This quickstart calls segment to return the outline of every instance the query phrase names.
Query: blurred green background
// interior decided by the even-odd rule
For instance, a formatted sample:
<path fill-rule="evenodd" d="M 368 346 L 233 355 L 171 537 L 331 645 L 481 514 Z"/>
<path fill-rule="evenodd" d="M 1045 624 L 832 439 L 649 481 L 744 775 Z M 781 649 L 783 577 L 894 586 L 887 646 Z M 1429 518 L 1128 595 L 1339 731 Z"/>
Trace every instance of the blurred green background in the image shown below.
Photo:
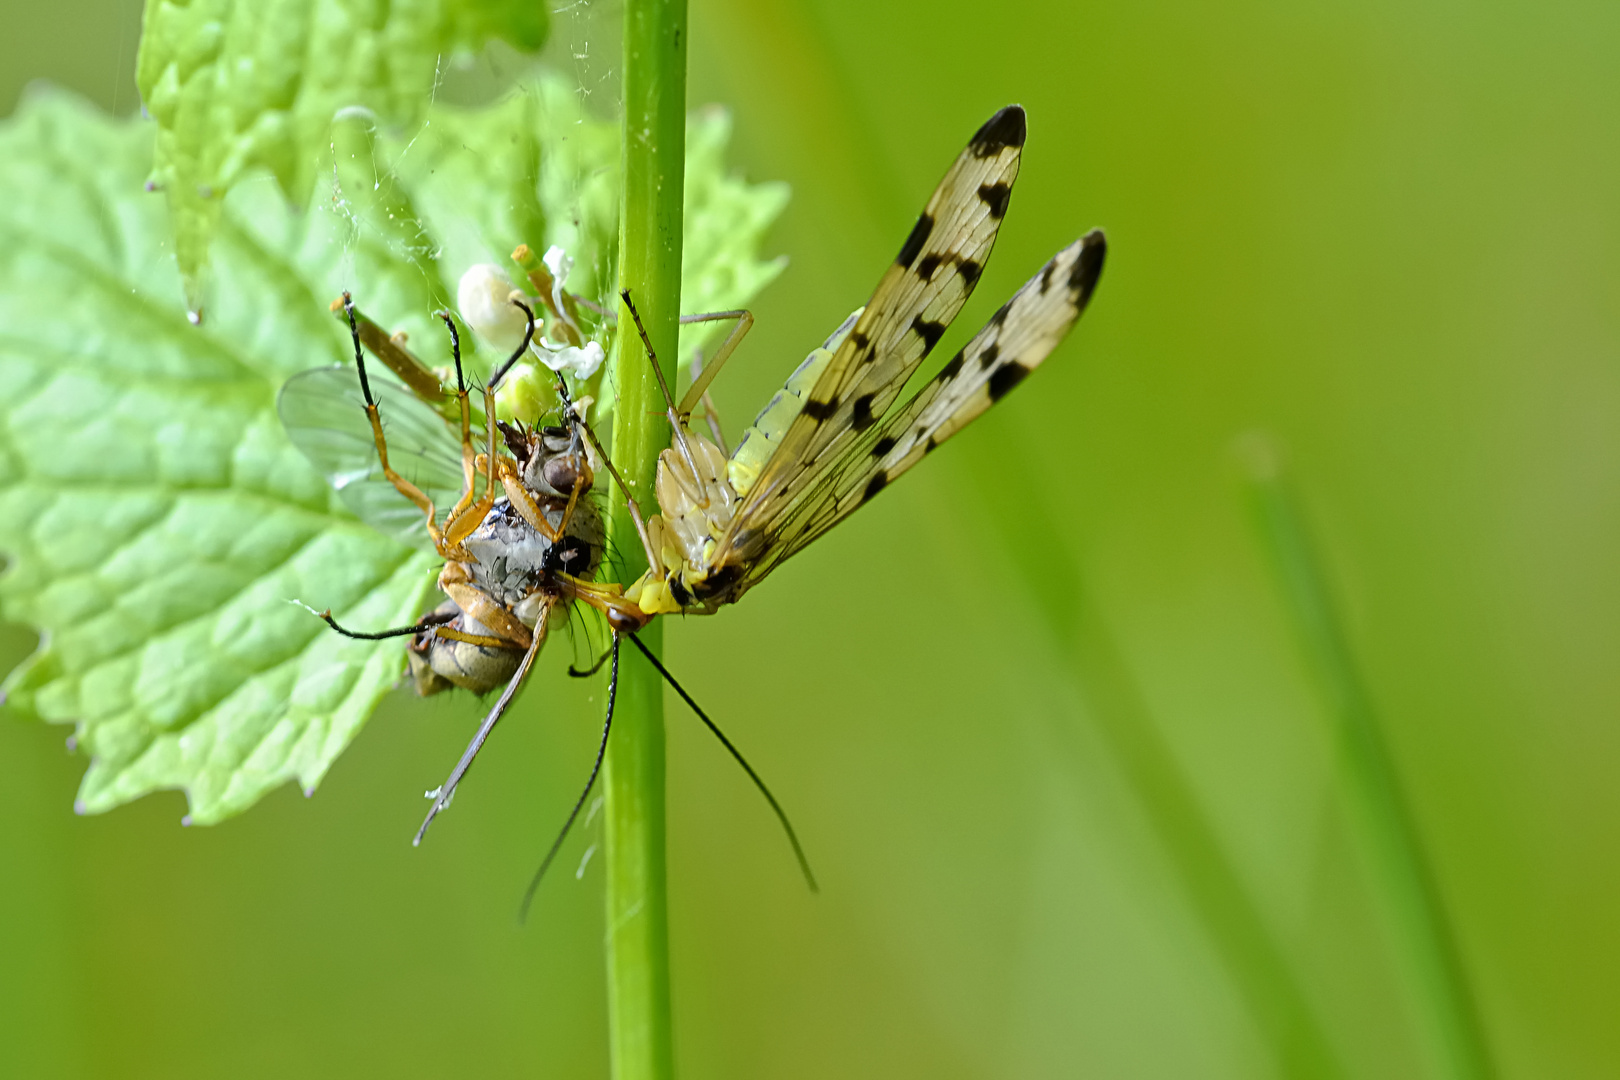
<path fill-rule="evenodd" d="M 1520 1078 L 1620 1075 L 1620 662 L 1620 9 L 1611 4 L 1129 4 L 693 0 L 690 99 L 735 109 L 738 164 L 750 178 L 789 180 L 795 197 L 767 249 L 793 261 L 755 307 L 761 323 L 715 392 L 734 431 L 873 284 L 955 151 L 995 107 L 1018 100 L 1031 115 L 1023 174 L 996 256 L 962 322 L 974 328 L 1049 254 L 1094 224 L 1109 229 L 1110 260 L 1091 312 L 1038 378 L 734 610 L 667 628 L 669 663 L 761 768 L 794 815 L 826 890 L 809 898 L 771 818 L 737 770 L 671 699 L 671 913 L 678 1066 L 686 1077 L 1440 1076 L 1350 814 L 1333 729 L 1244 496 L 1237 437 L 1263 429 L 1283 448 L 1424 840 L 1499 1073 Z M 410 849 L 421 793 L 459 752 L 479 709 L 471 700 L 391 698 L 311 800 L 289 787 L 226 826 L 182 831 L 177 793 L 85 820 L 70 812 L 83 761 L 63 751 L 66 730 L 0 722 L 0 1073 L 35 1077 L 604 1075 L 606 1065 L 599 864 L 548 881 L 527 929 L 514 924 L 515 901 L 588 763 L 599 704 L 552 659 L 429 846 Z M 28 6 L 10 0 L 0 54 L 0 110 L 40 76 L 131 112 L 139 6 L 127 0 Z M 598 81 L 616 58 L 611 6 L 559 17 L 552 52 Z M 0 649 L 8 667 L 31 643 L 13 629 Z M 598 835 L 594 823 L 569 848 L 568 870 Z"/>

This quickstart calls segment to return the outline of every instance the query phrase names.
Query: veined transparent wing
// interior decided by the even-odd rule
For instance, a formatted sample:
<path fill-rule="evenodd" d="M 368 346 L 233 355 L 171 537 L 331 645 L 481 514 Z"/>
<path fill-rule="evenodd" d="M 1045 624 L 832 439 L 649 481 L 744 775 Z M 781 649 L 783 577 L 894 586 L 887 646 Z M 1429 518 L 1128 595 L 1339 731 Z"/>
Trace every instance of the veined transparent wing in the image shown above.
<path fill-rule="evenodd" d="M 384 534 L 431 551 L 424 513 L 403 496 L 383 475 L 354 366 L 336 365 L 303 372 L 289 379 L 278 394 L 277 409 L 291 441 L 336 489 L 343 502 L 362 520 Z M 441 518 L 462 494 L 463 481 L 458 434 L 440 415 L 405 388 L 374 376 L 370 385 L 378 405 L 392 467 L 431 498 Z"/>
<path fill-rule="evenodd" d="M 758 558 L 761 538 L 826 464 L 841 458 L 843 451 L 884 416 L 919 363 L 935 345 L 976 286 L 1007 209 L 1026 134 L 1025 112 L 1018 105 L 1002 109 L 980 128 L 938 186 L 861 315 L 811 391 L 714 553 L 713 564 Z"/>
<path fill-rule="evenodd" d="M 1077 321 L 1096 287 L 1106 254 L 1106 240 L 1101 230 L 1094 230 L 1057 254 L 1002 307 L 957 355 L 903 406 L 852 444 L 836 463 L 818 472 L 813 482 L 767 532 L 761 556 L 745 569 L 745 589 L 866 502 L 956 432 L 1001 399 L 1047 357 Z"/>

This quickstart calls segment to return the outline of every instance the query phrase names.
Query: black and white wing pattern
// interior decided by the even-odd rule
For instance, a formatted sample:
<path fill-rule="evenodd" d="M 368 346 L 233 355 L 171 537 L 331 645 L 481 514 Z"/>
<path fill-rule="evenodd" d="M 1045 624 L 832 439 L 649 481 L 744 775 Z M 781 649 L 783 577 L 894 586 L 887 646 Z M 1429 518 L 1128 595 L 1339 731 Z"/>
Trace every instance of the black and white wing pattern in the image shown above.
<path fill-rule="evenodd" d="M 1001 399 L 1047 357 L 1077 321 L 1096 287 L 1107 251 L 1103 231 L 1094 230 L 1053 256 L 906 405 L 870 430 L 831 467 L 821 472 L 771 530 L 763 555 L 745 571 L 745 589 L 866 502 L 956 432 Z"/>
<path fill-rule="evenodd" d="M 354 365 L 342 364 L 302 372 L 289 379 L 278 394 L 277 409 L 290 440 L 325 477 L 351 511 L 382 533 L 418 547 L 432 550 L 423 512 L 406 499 L 383 475 Z M 390 464 L 432 499 L 441 516 L 460 498 L 464 483 L 458 435 L 440 415 L 404 387 L 375 376 L 370 382 L 388 443 Z"/>
<path fill-rule="evenodd" d="M 772 523 L 827 466 L 841 458 L 845 450 L 883 417 L 917 367 L 961 309 L 977 283 L 1008 207 L 1026 135 L 1025 113 L 1020 106 L 1002 108 L 979 129 L 939 184 L 852 330 L 832 358 L 747 496 L 714 554 L 712 564 L 757 559 Z"/>

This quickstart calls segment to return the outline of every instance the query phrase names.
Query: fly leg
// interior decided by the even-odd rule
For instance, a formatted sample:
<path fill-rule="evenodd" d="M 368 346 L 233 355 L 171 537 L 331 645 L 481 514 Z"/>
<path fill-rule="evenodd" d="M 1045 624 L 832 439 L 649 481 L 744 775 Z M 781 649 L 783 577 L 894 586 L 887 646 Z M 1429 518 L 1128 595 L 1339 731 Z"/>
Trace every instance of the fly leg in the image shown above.
<path fill-rule="evenodd" d="M 620 295 L 633 320 L 644 347 L 666 405 L 666 414 L 672 428 L 674 444 L 686 460 L 695 476 L 699 470 L 687 439 L 687 434 L 684 419 L 678 408 L 665 379 L 655 351 L 628 289 L 622 289 Z"/>
<path fill-rule="evenodd" d="M 682 316 L 679 321 L 685 324 L 733 319 L 737 320 L 729 334 L 706 363 L 695 359 L 693 365 L 693 382 L 676 411 L 684 423 L 701 399 L 713 424 L 717 424 L 714 406 L 707 393 L 709 385 L 749 331 L 755 321 L 751 311 L 743 308 L 729 311 Z M 716 442 L 723 448 L 725 443 L 716 429 Z"/>
<path fill-rule="evenodd" d="M 437 410 L 442 406 L 445 392 L 438 379 L 424 364 L 405 347 L 403 333 L 390 335 L 380 326 L 355 309 L 347 293 L 332 304 L 330 309 L 335 313 L 342 309 L 347 316 L 351 329 L 373 356 L 391 371 L 420 399 Z"/>
<path fill-rule="evenodd" d="M 389 464 L 386 440 L 382 427 L 377 403 L 372 397 L 365 365 L 360 331 L 357 323 L 351 294 L 344 292 L 342 298 L 342 304 L 350 326 L 356 362 L 365 408 L 384 475 L 397 490 L 425 513 L 427 530 L 441 556 L 446 555 L 446 540 L 436 524 L 436 513 L 432 500 L 414 484 L 397 473 Z"/>
<path fill-rule="evenodd" d="M 375 632 L 363 632 L 350 630 L 339 624 L 328 610 L 316 613 L 329 627 L 343 636 L 361 640 L 380 640 L 403 636 L 413 636 L 426 630 L 443 627 L 456 617 L 457 612 L 432 612 L 425 616 L 417 623 L 410 626 Z"/>
<path fill-rule="evenodd" d="M 631 298 L 629 289 L 621 290 L 621 299 L 630 313 L 645 348 L 666 404 L 666 414 L 672 426 L 674 445 L 685 459 L 693 475 L 701 475 L 687 438 L 685 426 L 659 366 L 653 346 Z M 665 576 L 666 570 L 660 555 L 661 545 L 654 542 L 653 533 L 658 526 L 650 527 L 621 477 L 609 464 L 610 471 L 624 493 L 646 553 L 650 573 L 661 579 Z"/>
<path fill-rule="evenodd" d="M 471 436 L 470 400 L 464 376 L 459 344 L 459 334 L 454 321 L 447 310 L 436 313 L 444 322 L 450 334 L 453 359 L 457 382 L 456 394 L 459 414 L 460 444 L 464 478 L 462 495 L 447 517 L 447 524 L 465 512 L 472 503 L 475 495 L 476 455 Z"/>
<path fill-rule="evenodd" d="M 653 618 L 633 602 L 625 598 L 621 585 L 589 582 L 566 574 L 558 574 L 567 598 L 580 601 L 598 610 L 606 619 L 614 632 L 635 632 L 646 626 Z"/>
<path fill-rule="evenodd" d="M 485 467 L 485 482 L 483 495 L 473 500 L 473 485 L 469 486 L 461 507 L 447 518 L 444 530 L 444 539 L 454 555 L 462 554 L 461 543 L 481 525 L 493 507 L 496 499 L 498 461 L 495 401 L 493 389 L 486 387 L 484 392 L 487 424 L 487 453 L 475 456 Z"/>
<path fill-rule="evenodd" d="M 705 419 L 711 435 L 723 455 L 730 457 L 730 452 L 724 437 L 723 430 L 717 409 L 706 387 L 698 398 L 704 407 Z M 702 354 L 701 350 L 696 350 L 693 355 L 691 369 L 695 380 L 701 377 L 704 370 Z"/>
<path fill-rule="evenodd" d="M 533 633 L 508 609 L 475 585 L 464 564 L 452 561 L 446 564 L 438 579 L 438 586 L 461 610 L 467 617 L 493 630 L 499 644 L 510 647 L 528 648 L 536 632 L 543 635 L 543 629 Z M 474 644 L 489 644 L 477 640 Z"/>
<path fill-rule="evenodd" d="M 446 540 L 459 551 L 461 543 L 481 525 L 494 505 L 500 465 L 504 463 L 498 451 L 495 389 L 510 368 L 527 353 L 535 328 L 534 312 L 527 305 L 516 299 L 514 304 L 524 311 L 527 318 L 526 332 L 518 348 L 493 374 L 484 389 L 487 434 L 485 455 L 474 455 L 471 441 L 466 390 L 462 389 L 463 431 L 463 462 L 475 461 L 481 456 L 485 470 L 485 487 L 483 496 L 472 502 L 473 485 L 469 483 L 464 504 L 446 520 L 445 533 Z"/>
<path fill-rule="evenodd" d="M 530 494 L 515 463 L 503 456 L 497 470 L 502 486 L 512 507 L 542 536 L 549 542 L 555 544 L 562 538 L 569 522 L 581 484 L 576 484 L 560 524 L 554 527 L 549 523 L 541 507 Z"/>

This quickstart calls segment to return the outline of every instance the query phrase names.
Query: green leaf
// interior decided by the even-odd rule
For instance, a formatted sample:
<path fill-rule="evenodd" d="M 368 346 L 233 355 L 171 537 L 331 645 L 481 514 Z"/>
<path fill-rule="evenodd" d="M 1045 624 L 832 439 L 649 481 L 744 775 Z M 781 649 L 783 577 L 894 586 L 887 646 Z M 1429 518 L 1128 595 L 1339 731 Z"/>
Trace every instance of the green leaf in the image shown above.
<path fill-rule="evenodd" d="M 277 389 L 295 372 L 347 360 L 350 342 L 327 305 L 345 287 L 385 326 L 407 330 L 416 351 L 435 363 L 449 359 L 433 309 L 446 303 L 469 262 L 498 260 L 519 242 L 569 244 L 585 285 L 606 292 L 613 280 L 617 174 L 616 124 L 583 117 L 565 86 L 545 79 L 480 110 L 435 106 L 414 135 L 377 132 L 363 116 L 339 121 L 308 213 L 293 211 L 269 175 L 245 176 L 224 201 L 212 260 L 217 299 L 203 325 L 191 325 L 181 298 L 164 200 L 142 190 L 154 125 L 110 120 L 55 92 L 32 97 L 0 133 L 0 336 L 0 548 L 9 564 L 0 582 L 0 616 L 39 628 L 42 648 L 5 681 L 8 709 L 52 722 L 76 722 L 79 749 L 92 757 L 78 803 L 96 813 L 160 788 L 184 789 L 194 823 L 219 822 L 288 780 L 312 791 L 403 670 L 403 643 L 343 640 L 292 601 L 301 601 L 356 626 L 403 625 L 431 605 L 435 559 L 361 525 L 289 442 L 274 412 Z M 723 176 L 724 118 L 695 120 L 688 169 L 692 215 L 714 233 L 682 267 L 687 287 L 706 302 L 735 307 L 780 268 L 753 256 L 761 231 L 783 204 L 780 186 L 751 187 Z"/>
<path fill-rule="evenodd" d="M 309 599 L 359 624 L 398 624 L 419 612 L 431 581 L 432 561 L 357 524 L 283 436 L 272 405 L 275 387 L 289 368 L 342 359 L 342 342 L 296 263 L 297 247 L 259 248 L 232 222 L 219 259 L 238 281 L 246 271 L 268 284 L 251 305 L 232 304 L 206 328 L 192 327 L 180 302 L 162 201 L 140 192 L 152 128 L 107 122 L 62 97 L 33 101 L 0 136 L 0 181 L 11 196 L 0 209 L 0 389 L 0 543 L 10 562 L 0 590 L 5 616 L 40 628 L 44 645 L 7 683 L 8 705 L 50 720 L 78 720 L 78 746 L 92 756 L 78 799 L 82 811 L 98 812 L 158 788 L 184 788 L 197 823 L 218 821 L 291 778 L 312 789 L 398 674 L 398 656 L 336 638 L 291 599 Z M 280 210 L 288 240 L 307 233 Z"/>
<path fill-rule="evenodd" d="M 616 308 L 619 179 L 619 127 L 586 114 L 575 89 L 560 79 L 545 78 L 522 86 L 492 106 L 469 110 L 440 105 L 425 128 L 409 135 L 372 131 L 361 117 L 343 120 L 338 129 L 353 128 L 347 142 L 339 140 L 340 171 L 352 168 L 355 176 L 343 186 L 347 201 L 376 200 L 368 212 L 389 245 L 389 263 L 406 263 L 434 252 L 433 262 L 448 268 L 435 302 L 449 305 L 461 270 L 477 261 L 504 264 L 520 242 L 540 252 L 556 244 L 576 261 L 567 288 L 610 309 Z M 788 185 L 779 182 L 749 183 L 726 171 L 725 154 L 733 129 L 728 111 L 709 106 L 692 114 L 688 123 L 682 308 L 687 312 L 730 310 L 746 303 L 785 269 L 785 256 L 763 261 L 757 255 L 765 234 L 790 199 Z M 678 361 L 686 368 L 694 350 L 728 330 L 730 324 L 712 323 L 682 327 Z M 596 422 L 606 432 L 613 394 L 599 395 Z M 375 308 L 372 289 L 367 283 L 367 308 Z"/>
<path fill-rule="evenodd" d="M 175 229 L 177 258 L 192 309 L 201 312 L 200 279 L 228 190 L 254 167 L 269 168 L 288 195 L 301 198 L 308 193 L 335 113 L 350 106 L 372 110 L 383 124 L 415 126 L 426 112 L 444 63 L 497 37 L 524 51 L 537 51 L 548 33 L 547 7 L 528 0 L 422 0 L 400 4 L 378 4 L 360 0 L 195 0 L 189 3 L 148 0 L 137 67 L 137 82 L 148 112 L 158 125 L 153 180 L 166 191 Z"/>

